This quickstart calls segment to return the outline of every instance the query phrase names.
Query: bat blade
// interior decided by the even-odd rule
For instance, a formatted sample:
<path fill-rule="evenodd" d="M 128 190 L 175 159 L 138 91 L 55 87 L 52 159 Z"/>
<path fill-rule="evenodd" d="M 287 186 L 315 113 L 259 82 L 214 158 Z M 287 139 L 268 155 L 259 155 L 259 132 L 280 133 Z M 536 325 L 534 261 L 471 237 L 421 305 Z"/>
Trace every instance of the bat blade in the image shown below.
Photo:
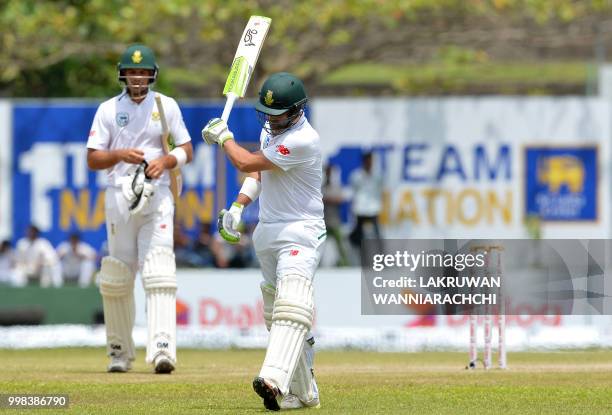
<path fill-rule="evenodd" d="M 263 16 L 251 16 L 245 28 L 232 63 L 231 69 L 224 88 L 223 94 L 232 93 L 241 98 L 245 95 L 250 79 L 251 75 L 256 64 L 266 36 L 271 23 L 271 19 Z"/>
<path fill-rule="evenodd" d="M 221 118 L 227 121 L 235 100 L 244 97 L 252 74 L 271 23 L 271 19 L 263 16 L 251 16 L 244 30 L 231 66 L 230 72 L 227 79 L 223 92 L 227 99 Z"/>

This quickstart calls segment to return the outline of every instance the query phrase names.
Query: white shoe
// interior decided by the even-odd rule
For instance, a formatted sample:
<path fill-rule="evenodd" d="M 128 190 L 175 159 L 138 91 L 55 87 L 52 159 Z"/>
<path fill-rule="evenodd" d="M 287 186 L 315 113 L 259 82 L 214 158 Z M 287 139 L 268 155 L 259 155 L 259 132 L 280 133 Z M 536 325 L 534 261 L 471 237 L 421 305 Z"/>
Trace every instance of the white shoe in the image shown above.
<path fill-rule="evenodd" d="M 289 409 L 312 408 L 320 408 L 320 404 L 318 388 L 315 380 L 313 376 L 312 381 L 312 385 L 313 397 L 309 400 L 302 400 L 296 395 L 290 392 L 285 396 L 283 398 L 280 404 L 280 409 Z"/>
<path fill-rule="evenodd" d="M 121 373 L 125 373 L 131 369 L 131 363 L 129 360 L 122 357 L 118 357 L 112 356 L 111 361 L 107 369 L 108 372 Z"/>
<path fill-rule="evenodd" d="M 296 395 L 290 393 L 284 396 L 280 404 L 280 408 L 285 410 L 307 408 L 320 408 L 320 402 L 318 396 L 308 402 L 304 402 L 299 399 Z"/>
<path fill-rule="evenodd" d="M 160 355 L 155 358 L 154 366 L 155 368 L 155 373 L 160 374 L 169 374 L 175 370 L 175 365 L 166 355 Z"/>
<path fill-rule="evenodd" d="M 305 343 L 303 352 L 305 356 L 306 361 L 300 364 L 305 365 L 309 368 L 311 375 L 311 383 L 309 388 L 299 384 L 299 381 L 293 380 L 288 394 L 284 396 L 280 404 L 281 409 L 319 408 L 320 404 L 318 387 L 314 375 L 313 365 L 314 363 L 314 337 L 310 337 Z M 299 391 L 299 393 L 294 392 Z"/>

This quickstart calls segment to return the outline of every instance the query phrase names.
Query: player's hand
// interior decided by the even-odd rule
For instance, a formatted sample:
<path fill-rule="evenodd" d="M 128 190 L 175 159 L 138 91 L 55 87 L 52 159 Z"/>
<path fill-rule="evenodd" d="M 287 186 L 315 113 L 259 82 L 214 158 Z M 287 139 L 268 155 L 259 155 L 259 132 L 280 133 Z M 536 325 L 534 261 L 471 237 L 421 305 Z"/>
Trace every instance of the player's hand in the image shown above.
<path fill-rule="evenodd" d="M 148 163 L 148 167 L 145 171 L 146 176 L 152 179 L 158 179 L 168 167 L 168 161 L 166 156 L 163 156 Z"/>
<path fill-rule="evenodd" d="M 138 149 L 134 148 L 125 149 L 119 150 L 119 156 L 121 161 L 132 164 L 139 164 L 144 161 L 144 152 Z"/>
<path fill-rule="evenodd" d="M 226 122 L 220 118 L 213 118 L 205 126 L 202 131 L 202 137 L 204 141 L 208 144 L 218 144 L 222 147 L 226 141 L 234 138 L 233 133 L 229 130 Z"/>
<path fill-rule="evenodd" d="M 236 244 L 240 242 L 241 233 L 237 229 L 241 219 L 241 215 L 245 205 L 235 202 L 234 202 L 229 210 L 224 209 L 219 212 L 217 225 L 219 232 L 223 239 L 232 244 Z"/>

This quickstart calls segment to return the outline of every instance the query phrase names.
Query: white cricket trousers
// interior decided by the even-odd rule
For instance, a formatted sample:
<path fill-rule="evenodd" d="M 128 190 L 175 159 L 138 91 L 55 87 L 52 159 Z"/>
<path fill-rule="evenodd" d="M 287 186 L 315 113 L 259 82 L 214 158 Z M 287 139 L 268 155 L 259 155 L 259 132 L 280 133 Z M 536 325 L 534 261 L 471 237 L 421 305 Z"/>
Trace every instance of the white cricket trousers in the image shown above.
<path fill-rule="evenodd" d="M 120 213 L 118 203 L 125 203 L 120 187 L 107 187 L 105 199 L 106 221 L 109 255 L 126 263 L 135 274 L 142 266 L 144 259 L 150 250 L 155 247 L 166 247 L 173 250 L 173 227 L 174 207 L 172 195 L 168 186 L 159 186 L 155 188 L 155 193 L 143 210 L 136 215 L 126 217 Z"/>
<path fill-rule="evenodd" d="M 263 276 L 266 283 L 276 287 L 277 279 L 285 275 L 299 275 L 304 276 L 312 280 L 321 257 L 323 244 L 326 237 L 326 228 L 323 220 L 304 220 L 304 221 L 270 223 L 259 222 L 252 237 L 256 253 L 259 260 Z"/>

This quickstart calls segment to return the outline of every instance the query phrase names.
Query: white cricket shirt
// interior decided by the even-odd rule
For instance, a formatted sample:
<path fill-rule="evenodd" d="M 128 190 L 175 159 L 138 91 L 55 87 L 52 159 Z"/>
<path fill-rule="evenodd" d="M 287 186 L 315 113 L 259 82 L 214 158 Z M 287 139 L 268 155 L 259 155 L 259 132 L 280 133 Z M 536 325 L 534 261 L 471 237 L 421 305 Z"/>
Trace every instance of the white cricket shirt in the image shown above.
<path fill-rule="evenodd" d="M 259 221 L 269 223 L 319 219 L 323 219 L 323 206 L 321 190 L 322 182 L 322 158 L 319 144 L 320 140 L 318 133 L 311 126 L 304 115 L 300 120 L 286 132 L 277 136 L 273 136 L 262 129 L 260 137 L 261 149 L 264 156 L 279 168 L 261 172 L 261 179 L 262 189 L 259 199 Z"/>
<path fill-rule="evenodd" d="M 186 128 L 177 102 L 172 98 L 150 90 L 145 99 L 138 104 L 133 101 L 125 92 L 104 102 L 99 106 L 93 121 L 86 148 L 101 150 L 109 150 L 135 148 L 142 150 L 146 161 L 151 161 L 160 157 L 164 154 L 161 142 L 162 128 L 159 113 L 155 100 L 156 93 L 161 96 L 169 130 L 177 146 L 192 141 Z M 124 162 L 120 162 L 107 170 L 109 186 L 118 186 L 117 179 L 128 174 L 133 165 Z M 170 185 L 169 174 L 166 169 L 158 181 L 159 185 Z"/>

